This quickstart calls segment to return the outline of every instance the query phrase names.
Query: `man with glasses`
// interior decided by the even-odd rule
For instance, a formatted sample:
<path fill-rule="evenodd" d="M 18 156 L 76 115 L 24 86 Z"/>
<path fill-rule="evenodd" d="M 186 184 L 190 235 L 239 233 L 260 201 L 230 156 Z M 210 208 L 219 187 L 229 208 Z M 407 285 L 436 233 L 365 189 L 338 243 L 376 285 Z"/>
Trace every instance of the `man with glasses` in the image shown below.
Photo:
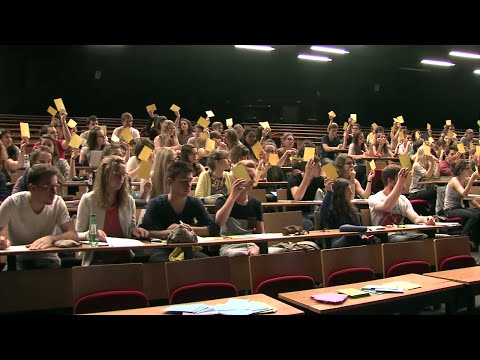
<path fill-rule="evenodd" d="M 78 236 L 68 212 L 66 205 L 61 197 L 57 195 L 58 178 L 59 174 L 57 169 L 49 164 L 36 164 L 30 168 L 29 179 L 29 191 L 19 192 L 7 198 L 0 206 L 0 231 L 8 225 L 9 240 L 0 235 L 0 249 L 6 249 L 11 245 L 30 245 L 30 250 L 44 249 L 53 246 L 54 241 L 68 239 L 78 241 Z M 40 269 L 44 268 L 53 269 L 61 267 L 61 261 L 56 253 L 40 253 L 32 252 L 32 254 L 18 256 L 16 265 L 18 270 Z M 62 231 L 56 235 L 58 226 Z"/>

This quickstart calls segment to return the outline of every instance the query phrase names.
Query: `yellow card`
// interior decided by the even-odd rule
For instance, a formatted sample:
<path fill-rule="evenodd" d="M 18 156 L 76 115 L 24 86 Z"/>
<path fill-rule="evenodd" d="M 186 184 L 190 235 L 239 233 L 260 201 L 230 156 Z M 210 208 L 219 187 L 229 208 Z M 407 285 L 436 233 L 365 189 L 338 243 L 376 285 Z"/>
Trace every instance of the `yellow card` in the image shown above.
<path fill-rule="evenodd" d="M 138 157 L 141 161 L 149 161 L 149 159 L 153 151 L 152 149 L 147 146 L 144 146 Z"/>
<path fill-rule="evenodd" d="M 227 119 L 226 120 L 226 125 L 229 129 L 230 128 L 233 126 L 233 118 L 229 118 Z"/>
<path fill-rule="evenodd" d="M 329 117 L 333 117 L 332 118 L 336 117 L 336 115 L 334 111 L 333 110 L 328 113 Z"/>
<path fill-rule="evenodd" d="M 396 122 L 400 123 L 400 124 L 404 123 L 404 121 L 403 116 L 399 116 L 396 118 Z"/>
<path fill-rule="evenodd" d="M 452 131 L 450 129 L 447 134 L 448 137 L 453 138 L 457 135 Z"/>
<path fill-rule="evenodd" d="M 416 140 L 420 139 L 420 135 L 419 131 L 416 131 L 415 134 L 415 138 Z"/>
<path fill-rule="evenodd" d="M 73 148 L 79 148 L 83 141 L 83 140 L 80 136 L 75 133 L 72 133 L 71 135 L 71 139 L 68 145 Z"/>
<path fill-rule="evenodd" d="M 352 119 L 352 124 L 357 122 L 357 114 L 350 114 L 350 118 Z"/>
<path fill-rule="evenodd" d="M 460 153 L 464 154 L 466 151 L 465 146 L 461 143 L 457 143 L 457 147 Z"/>
<path fill-rule="evenodd" d="M 374 131 L 378 126 L 376 123 L 372 123 L 371 126 Z"/>
<path fill-rule="evenodd" d="M 337 292 L 343 294 L 348 295 L 348 296 L 353 298 L 365 296 L 370 296 L 370 293 L 368 292 L 353 288 L 344 288 L 346 289 L 337 290 Z"/>
<path fill-rule="evenodd" d="M 400 155 L 398 156 L 400 161 L 401 167 L 404 168 L 409 168 L 409 170 L 412 166 L 410 156 L 407 154 L 403 155 Z"/>
<path fill-rule="evenodd" d="M 448 126 L 450 126 L 452 124 L 451 121 L 452 120 L 446 120 L 446 123 L 444 123 Z"/>
<path fill-rule="evenodd" d="M 428 140 L 430 143 L 434 143 L 434 139 L 431 137 L 429 137 Z"/>
<path fill-rule="evenodd" d="M 277 165 L 279 161 L 279 157 L 277 153 L 270 153 L 268 161 L 272 167 Z"/>
<path fill-rule="evenodd" d="M 200 132 L 199 134 L 199 138 L 202 140 L 204 140 L 208 139 L 208 134 L 204 132 Z"/>
<path fill-rule="evenodd" d="M 256 187 L 257 186 L 263 172 L 263 171 L 257 168 L 255 172 L 255 177 L 253 187 Z"/>
<path fill-rule="evenodd" d="M 259 122 L 260 126 L 261 126 L 265 129 L 270 128 L 269 122 L 267 121 L 265 122 Z"/>
<path fill-rule="evenodd" d="M 478 155 L 480 155 L 480 146 L 476 146 L 476 150 L 475 154 Z"/>
<path fill-rule="evenodd" d="M 348 122 L 344 122 L 343 130 L 346 131 L 347 130 L 349 125 Z"/>
<path fill-rule="evenodd" d="M 315 154 L 316 150 L 316 148 L 314 147 L 305 147 L 304 152 L 303 160 L 305 161 L 309 161 L 310 159 L 314 159 Z"/>
<path fill-rule="evenodd" d="M 477 123 L 478 126 L 480 126 L 480 120 L 478 120 Z"/>
<path fill-rule="evenodd" d="M 374 143 L 375 141 L 375 135 L 372 133 L 370 133 L 367 138 L 367 141 L 370 143 Z"/>
<path fill-rule="evenodd" d="M 47 110 L 47 112 L 53 116 L 55 116 L 56 115 L 58 111 L 52 107 L 50 105 Z"/>
<path fill-rule="evenodd" d="M 424 150 L 424 154 L 427 156 L 430 156 L 431 154 L 431 147 L 429 146 L 423 145 Z"/>
<path fill-rule="evenodd" d="M 210 152 L 214 150 L 216 145 L 215 141 L 209 138 L 207 138 L 206 141 L 205 145 L 205 149 Z"/>
<path fill-rule="evenodd" d="M 148 161 L 141 161 L 139 169 L 137 173 L 137 177 L 143 179 L 147 180 L 151 178 L 150 177 L 152 163 Z"/>
<path fill-rule="evenodd" d="M 99 126 L 101 127 L 104 134 L 105 135 L 107 135 L 107 127 L 108 126 L 104 125 Z M 113 134 L 112 136 L 112 141 L 113 139 Z M 117 135 L 116 138 L 118 139 Z"/>
<path fill-rule="evenodd" d="M 153 104 L 146 106 L 147 113 L 148 112 L 149 112 L 157 110 L 156 105 L 154 104 Z"/>
<path fill-rule="evenodd" d="M 133 139 L 130 129 L 131 128 L 125 128 L 121 131 L 120 136 L 126 141 L 124 142 L 130 143 Z"/>
<path fill-rule="evenodd" d="M 30 138 L 30 135 L 29 124 L 27 123 L 20 122 L 21 137 L 23 138 L 24 137 Z"/>
<path fill-rule="evenodd" d="M 338 176 L 337 170 L 336 169 L 332 163 L 327 163 L 326 165 L 322 166 L 323 171 L 326 177 L 331 179 L 333 180 L 337 178 Z"/>
<path fill-rule="evenodd" d="M 382 286 L 387 287 L 396 288 L 400 288 L 404 290 L 410 290 L 418 288 L 421 288 L 421 285 L 403 281 L 396 281 L 394 282 L 393 282 L 382 284 Z"/>
<path fill-rule="evenodd" d="M 210 118 L 214 117 L 215 116 L 213 112 L 214 111 L 209 110 L 207 112 L 206 110 L 206 115 Z"/>
<path fill-rule="evenodd" d="M 431 130 L 431 124 L 429 123 L 427 123 L 427 130 Z"/>
<path fill-rule="evenodd" d="M 111 140 L 112 142 L 116 142 L 116 143 L 120 142 L 120 139 L 117 135 L 113 134 L 112 133 Z"/>
<path fill-rule="evenodd" d="M 210 121 L 202 117 L 201 117 L 197 120 L 197 124 L 198 124 L 204 128 L 207 128 L 209 126 L 210 122 Z"/>
<path fill-rule="evenodd" d="M 232 172 L 236 180 L 237 179 L 244 179 L 248 182 L 252 180 L 245 166 L 241 164 L 238 164 L 232 168 Z"/>
<path fill-rule="evenodd" d="M 172 104 L 172 107 L 171 105 L 170 110 L 174 112 L 178 112 L 181 108 L 178 106 L 174 104 Z"/>
<path fill-rule="evenodd" d="M 476 150 L 476 148 L 475 144 L 472 143 L 474 142 L 470 143 L 470 152 L 472 152 Z"/>
<path fill-rule="evenodd" d="M 260 157 L 260 156 L 263 149 L 261 143 L 257 141 L 251 148 L 254 154 L 259 161 Z"/>
<path fill-rule="evenodd" d="M 58 111 L 65 110 L 66 112 L 66 108 L 64 104 L 62 99 L 60 98 L 56 99 L 54 99 L 54 102 Z"/>
<path fill-rule="evenodd" d="M 398 139 L 400 140 L 404 140 L 405 139 L 405 135 L 403 130 L 402 129 L 399 133 Z"/>
<path fill-rule="evenodd" d="M 68 123 L 67 121 L 67 126 L 70 128 L 75 128 L 77 124 L 77 122 L 75 120 L 71 119 L 69 119 Z"/>
<path fill-rule="evenodd" d="M 371 170 L 375 170 L 376 169 L 376 165 L 374 160 L 373 159 L 369 162 L 370 168 Z"/>

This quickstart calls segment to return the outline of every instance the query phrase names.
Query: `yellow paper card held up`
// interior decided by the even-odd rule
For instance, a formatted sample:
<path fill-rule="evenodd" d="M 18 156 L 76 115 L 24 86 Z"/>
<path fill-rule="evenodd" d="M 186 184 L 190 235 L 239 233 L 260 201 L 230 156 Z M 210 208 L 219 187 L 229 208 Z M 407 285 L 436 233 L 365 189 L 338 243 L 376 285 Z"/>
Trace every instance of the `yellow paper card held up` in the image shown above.
<path fill-rule="evenodd" d="M 349 125 L 348 122 L 344 122 L 343 129 L 345 132 L 347 130 Z"/>
<path fill-rule="evenodd" d="M 420 139 L 421 136 L 418 130 L 417 132 L 416 130 L 415 134 L 415 138 L 416 140 Z"/>
<path fill-rule="evenodd" d="M 480 146 L 476 146 L 476 150 L 475 154 L 478 155 L 480 155 Z"/>
<path fill-rule="evenodd" d="M 152 149 L 147 146 L 144 146 L 138 157 L 141 161 L 149 161 L 149 159 L 153 151 Z"/>
<path fill-rule="evenodd" d="M 457 147 L 460 153 L 464 154 L 466 151 L 465 146 L 461 143 L 457 143 Z"/>
<path fill-rule="evenodd" d="M 30 138 L 30 135 L 29 124 L 27 123 L 20 122 L 20 126 L 21 136 L 23 138 L 25 137 Z"/>
<path fill-rule="evenodd" d="M 375 135 L 372 133 L 370 133 L 367 138 L 368 143 L 374 143 L 375 141 Z"/>
<path fill-rule="evenodd" d="M 257 141 L 251 148 L 254 154 L 259 161 L 260 157 L 260 156 L 263 149 L 262 148 L 261 143 Z"/>
<path fill-rule="evenodd" d="M 229 118 L 227 119 L 226 120 L 226 124 L 227 128 L 231 128 L 233 125 L 233 118 Z"/>
<path fill-rule="evenodd" d="M 50 105 L 47 110 L 47 112 L 53 116 L 55 116 L 56 115 L 58 111 L 52 107 Z"/>
<path fill-rule="evenodd" d="M 238 164 L 232 168 L 232 172 L 236 180 L 237 179 L 244 179 L 248 182 L 252 180 L 245 166 L 241 164 Z"/>
<path fill-rule="evenodd" d="M 268 162 L 269 162 L 271 166 L 275 166 L 277 165 L 279 161 L 279 157 L 277 153 L 270 153 L 269 156 Z"/>
<path fill-rule="evenodd" d="M 476 150 L 476 147 L 474 143 L 472 143 L 474 142 L 470 143 L 470 150 L 469 148 L 470 152 L 472 152 Z"/>
<path fill-rule="evenodd" d="M 447 134 L 448 137 L 453 138 L 457 135 L 452 131 L 450 129 Z"/>
<path fill-rule="evenodd" d="M 303 160 L 305 161 L 309 161 L 310 159 L 314 159 L 315 154 L 316 150 L 316 148 L 314 147 L 305 147 L 304 152 Z"/>
<path fill-rule="evenodd" d="M 175 104 L 171 104 L 173 105 L 170 107 L 170 110 L 174 112 L 178 112 L 181 108 Z"/>
<path fill-rule="evenodd" d="M 337 178 L 338 176 L 337 170 L 336 169 L 332 163 L 327 163 L 326 165 L 322 166 L 322 169 L 326 177 L 333 180 Z"/>
<path fill-rule="evenodd" d="M 71 134 L 71 139 L 68 145 L 73 148 L 79 148 L 83 141 L 83 140 L 80 136 L 75 133 Z"/>
<path fill-rule="evenodd" d="M 369 162 L 370 168 L 370 170 L 374 170 L 376 169 L 376 165 L 374 160 L 373 159 Z"/>
<path fill-rule="evenodd" d="M 328 113 L 329 117 L 333 117 L 332 118 L 336 117 L 336 115 L 334 111 L 333 110 Z"/>
<path fill-rule="evenodd" d="M 269 122 L 267 121 L 265 122 L 259 122 L 260 126 L 261 126 L 265 129 L 270 128 Z"/>
<path fill-rule="evenodd" d="M 120 136 L 126 141 L 124 142 L 130 143 L 133 139 L 130 129 L 131 128 L 125 128 L 121 131 Z"/>
<path fill-rule="evenodd" d="M 431 136 L 430 138 L 429 136 L 428 141 L 433 144 L 434 142 L 434 140 Z"/>
<path fill-rule="evenodd" d="M 451 120 L 446 120 L 446 124 L 447 126 L 451 126 L 452 122 L 451 124 Z"/>
<path fill-rule="evenodd" d="M 204 128 L 207 128 L 209 126 L 210 122 L 210 121 L 202 117 L 201 117 L 197 120 L 197 124 L 198 124 Z"/>
<path fill-rule="evenodd" d="M 69 119 L 68 123 L 67 121 L 67 125 L 69 128 L 73 128 L 72 129 L 76 127 L 77 123 L 75 120 L 71 119 Z"/>
<path fill-rule="evenodd" d="M 431 154 L 431 147 L 429 146 L 423 145 L 424 150 L 424 154 L 427 156 L 430 156 Z"/>
<path fill-rule="evenodd" d="M 403 116 L 399 116 L 396 118 L 396 122 L 401 124 L 405 122 L 404 121 Z"/>
<path fill-rule="evenodd" d="M 402 129 L 399 133 L 398 138 L 399 140 L 403 140 L 405 139 L 405 135 L 403 130 Z"/>
<path fill-rule="evenodd" d="M 210 152 L 214 150 L 215 149 L 215 145 L 216 145 L 215 141 L 209 138 L 207 138 L 205 144 L 205 149 Z"/>
<path fill-rule="evenodd" d="M 152 105 L 147 105 L 146 108 L 147 112 L 149 112 L 157 110 L 156 105 L 154 104 L 150 104 Z"/>
<path fill-rule="evenodd" d="M 208 134 L 204 132 L 200 132 L 199 134 L 199 138 L 202 140 L 204 140 L 208 139 Z"/>
<path fill-rule="evenodd" d="M 54 99 L 54 102 L 58 111 L 65 110 L 66 112 L 66 108 L 64 104 L 62 99 L 60 98 L 56 99 Z"/>
<path fill-rule="evenodd" d="M 107 127 L 108 126 L 104 125 L 99 126 L 102 128 L 104 135 L 107 135 Z M 112 136 L 112 141 L 113 139 L 113 134 Z M 118 140 L 118 137 L 117 138 Z"/>
<path fill-rule="evenodd" d="M 206 110 L 206 115 L 210 118 L 214 117 L 215 116 L 213 112 L 214 111 L 209 110 L 207 112 Z"/>
<path fill-rule="evenodd" d="M 350 118 L 352 119 L 352 124 L 357 122 L 357 114 L 350 114 Z"/>
<path fill-rule="evenodd" d="M 112 142 L 116 142 L 116 143 L 120 142 L 120 139 L 117 135 L 113 134 L 112 134 L 111 138 Z"/>
<path fill-rule="evenodd" d="M 146 180 L 150 179 L 150 176 L 152 163 L 148 161 L 141 161 L 139 169 L 137 173 L 138 178 L 144 179 Z"/>
<path fill-rule="evenodd" d="M 399 157 L 400 163 L 402 168 L 409 168 L 409 170 L 412 166 L 410 156 L 407 154 L 403 155 L 399 155 Z"/>
<path fill-rule="evenodd" d="M 429 123 L 427 123 L 427 130 L 431 130 L 431 124 Z"/>
<path fill-rule="evenodd" d="M 378 126 L 376 123 L 372 123 L 371 126 L 374 131 Z"/>

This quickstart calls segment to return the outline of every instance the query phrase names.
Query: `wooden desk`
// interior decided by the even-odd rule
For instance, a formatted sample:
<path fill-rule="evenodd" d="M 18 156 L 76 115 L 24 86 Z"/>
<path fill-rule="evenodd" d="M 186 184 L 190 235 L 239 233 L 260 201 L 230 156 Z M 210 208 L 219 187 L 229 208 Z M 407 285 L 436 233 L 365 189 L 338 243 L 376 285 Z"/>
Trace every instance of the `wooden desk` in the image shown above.
<path fill-rule="evenodd" d="M 303 311 L 263 294 L 254 294 L 250 295 L 234 297 L 234 299 L 241 299 L 262 302 L 278 310 L 274 313 L 264 314 L 261 315 L 301 315 L 305 313 Z M 85 314 L 86 315 L 172 315 L 165 312 L 165 309 L 172 305 L 167 305 L 165 306 L 160 306 L 143 308 L 123 310 Z M 196 303 L 200 303 L 208 305 L 216 305 L 224 303 L 233 298 L 225 298 L 221 299 L 193 302 Z"/>
<path fill-rule="evenodd" d="M 391 314 L 401 312 L 409 312 L 422 309 L 427 306 L 443 303 L 449 304 L 454 301 L 456 294 L 464 285 L 457 282 L 415 274 L 408 274 L 400 276 L 358 283 L 279 294 L 279 299 L 283 300 L 289 303 L 317 314 Z M 348 298 L 344 303 L 336 305 L 324 304 L 316 301 L 311 298 L 312 295 L 334 292 L 341 289 L 350 288 L 360 289 L 364 286 L 369 285 L 379 285 L 389 283 L 395 281 L 403 281 L 421 285 L 421 288 L 409 290 L 405 290 L 404 293 L 398 293 L 372 294 L 368 296 L 357 298 Z"/>

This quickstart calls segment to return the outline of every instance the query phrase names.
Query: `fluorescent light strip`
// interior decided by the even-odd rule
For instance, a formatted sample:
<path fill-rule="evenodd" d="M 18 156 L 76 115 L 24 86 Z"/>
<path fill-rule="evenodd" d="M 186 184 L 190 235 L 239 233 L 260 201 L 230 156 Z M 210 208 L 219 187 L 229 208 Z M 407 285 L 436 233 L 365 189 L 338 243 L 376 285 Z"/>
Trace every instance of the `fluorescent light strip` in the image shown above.
<path fill-rule="evenodd" d="M 476 74 L 479 74 L 480 76 L 480 69 L 478 69 L 474 70 L 475 75 Z"/>
<path fill-rule="evenodd" d="M 253 50 L 268 51 L 272 51 L 276 49 L 270 46 L 254 45 L 235 45 L 236 48 L 247 49 Z"/>
<path fill-rule="evenodd" d="M 299 59 L 303 59 L 316 61 L 320 61 L 325 62 L 331 61 L 333 60 L 327 57 L 314 55 L 303 54 L 299 54 L 298 57 Z"/>
<path fill-rule="evenodd" d="M 347 54 L 350 52 L 343 49 L 334 48 L 321 46 L 311 46 L 311 50 L 325 52 L 339 54 Z"/>
<path fill-rule="evenodd" d="M 432 65 L 445 66 L 453 66 L 456 64 L 450 62 L 434 60 L 425 59 L 421 61 L 421 63 L 426 64 Z"/>
<path fill-rule="evenodd" d="M 451 51 L 449 54 L 449 55 L 454 56 L 463 57 L 465 58 L 480 59 L 480 54 L 470 53 L 463 52 L 457 51 Z"/>

